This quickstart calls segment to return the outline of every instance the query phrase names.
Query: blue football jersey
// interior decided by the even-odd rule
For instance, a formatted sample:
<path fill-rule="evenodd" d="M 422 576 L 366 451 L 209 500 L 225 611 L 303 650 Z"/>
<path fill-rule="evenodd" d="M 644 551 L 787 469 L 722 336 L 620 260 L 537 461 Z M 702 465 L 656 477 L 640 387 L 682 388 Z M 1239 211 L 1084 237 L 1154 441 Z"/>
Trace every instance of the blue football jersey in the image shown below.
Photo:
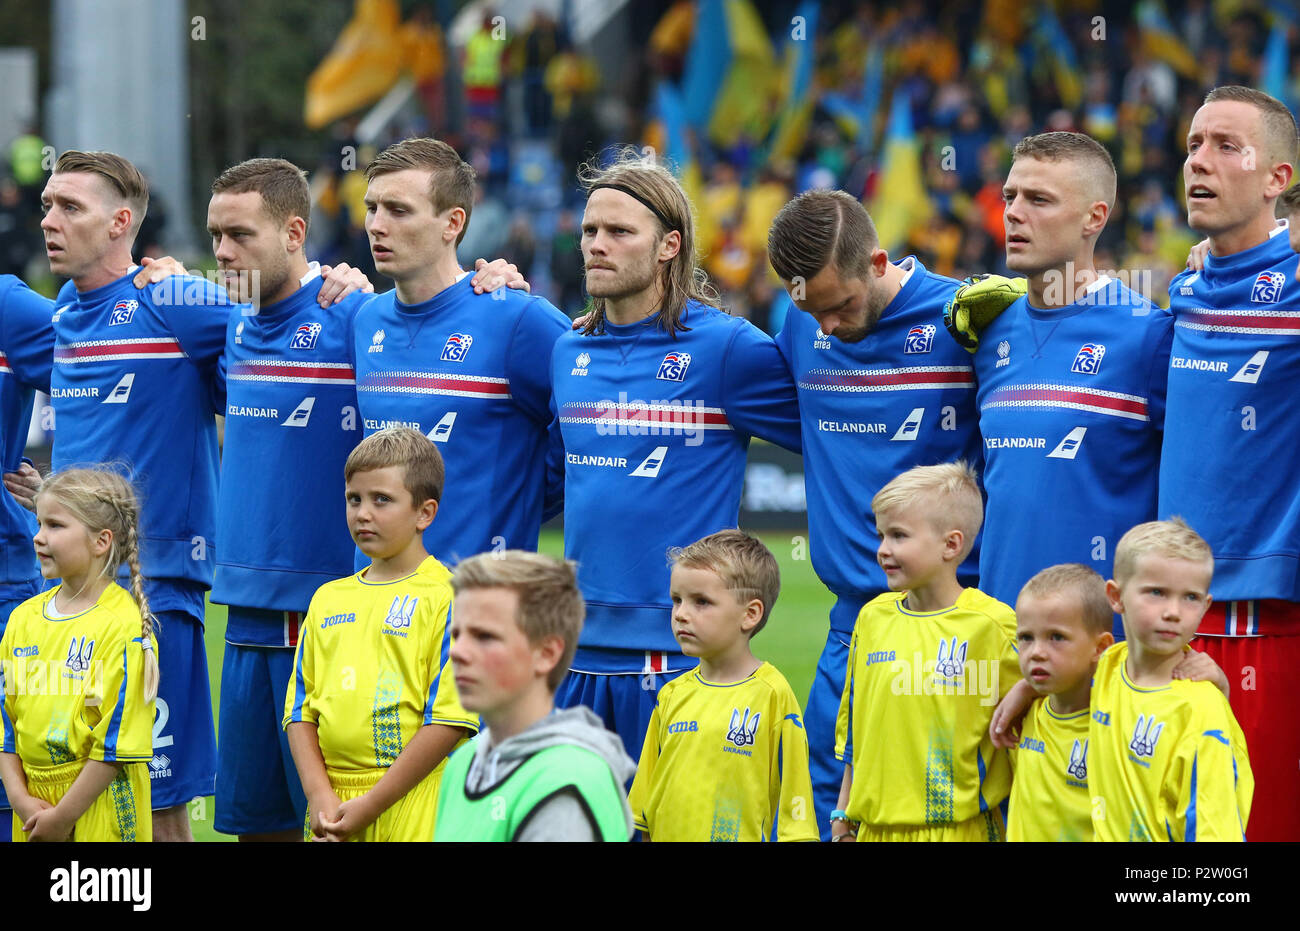
<path fill-rule="evenodd" d="M 575 667 L 603 673 L 590 649 L 679 653 L 670 625 L 669 548 L 685 546 L 715 531 L 736 527 L 750 436 L 759 436 L 800 451 L 799 416 L 793 380 L 772 339 L 744 319 L 689 301 L 681 319 L 688 329 L 669 334 L 652 319 L 631 325 L 605 324 L 603 332 L 589 335 L 568 331 L 555 345 L 552 362 L 555 405 L 563 438 L 565 466 L 565 556 L 578 562 L 578 578 L 588 608 Z M 642 658 L 626 658 L 639 670 Z"/>
<path fill-rule="evenodd" d="M 1013 606 L 1021 587 L 1039 570 L 1059 563 L 1080 562 L 1110 577 L 1115 543 L 1132 526 L 1155 518 L 1172 316 L 1115 280 L 1103 277 L 1076 304 L 1049 310 L 1032 307 L 1024 296 L 1009 307 L 984 331 L 975 360 L 985 461 L 986 514 L 980 568 L 981 590 Z"/>
<path fill-rule="evenodd" d="M 887 482 L 914 466 L 965 460 L 979 472 L 982 465 L 972 357 L 944 332 L 941 312 L 960 283 L 929 272 L 911 256 L 897 263 L 909 276 L 866 339 L 849 344 L 823 334 L 812 316 L 792 307 L 776 340 L 795 377 L 801 415 L 810 545 L 813 567 L 826 586 L 840 598 L 865 602 L 889 588 L 876 559 L 878 538 L 870 501 Z M 979 541 L 957 573 L 964 586 L 977 586 Z M 842 633 L 852 632 L 854 617 L 843 617 Z"/>
<path fill-rule="evenodd" d="M 438 514 L 424 535 L 426 549 L 449 567 L 467 556 L 495 549 L 536 549 L 546 499 L 551 387 L 549 361 L 552 346 L 571 321 L 544 299 L 509 290 L 475 295 L 468 275 L 420 305 L 401 305 L 393 291 L 375 297 L 358 312 L 354 330 L 357 391 L 365 436 L 387 427 L 404 426 L 420 430 L 437 443 L 446 465 L 446 481 Z M 357 569 L 370 563 L 358 552 Z"/>
<path fill-rule="evenodd" d="M 1282 223 L 1265 243 L 1227 257 L 1208 256 L 1201 273 L 1180 273 L 1169 286 L 1175 322 L 1170 368 L 1167 424 L 1160 477 L 1159 514 L 1181 516 L 1210 543 L 1216 557 L 1212 593 L 1216 601 L 1264 599 L 1300 600 L 1300 484 L 1292 468 L 1300 443 L 1300 423 L 1295 415 L 1294 390 L 1300 379 L 1300 286 L 1295 281 L 1297 256 L 1289 247 L 1286 223 Z"/>

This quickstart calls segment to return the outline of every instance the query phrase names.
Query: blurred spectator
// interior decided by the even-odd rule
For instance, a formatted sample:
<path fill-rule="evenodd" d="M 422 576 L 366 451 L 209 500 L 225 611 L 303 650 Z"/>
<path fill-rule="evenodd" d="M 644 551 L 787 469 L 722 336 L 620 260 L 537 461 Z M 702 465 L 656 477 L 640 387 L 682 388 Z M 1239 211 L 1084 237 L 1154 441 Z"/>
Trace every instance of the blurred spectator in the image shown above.
<path fill-rule="evenodd" d="M 504 22 L 494 23 L 498 16 L 489 9 L 484 14 L 480 27 L 468 40 L 462 54 L 462 81 L 465 91 L 468 109 L 471 116 L 494 123 L 498 119 L 503 77 L 503 58 L 506 46 Z"/>
<path fill-rule="evenodd" d="M 476 185 L 474 206 L 471 211 L 470 221 L 463 238 L 456 251 L 462 267 L 469 268 L 477 258 L 494 258 L 502 253 L 505 247 L 509 214 L 501 200 L 487 190 L 483 183 Z"/>
<path fill-rule="evenodd" d="M 25 278 L 25 269 L 28 262 L 43 249 L 43 240 L 23 199 L 21 189 L 12 177 L 0 178 L 0 274 L 11 274 Z"/>
<path fill-rule="evenodd" d="M 551 125 L 552 110 L 551 92 L 547 89 L 544 78 L 549 65 L 559 49 L 560 39 L 557 23 L 544 11 L 535 9 L 523 39 L 519 42 L 517 70 L 521 77 L 526 131 L 532 137 L 546 135 Z"/>
<path fill-rule="evenodd" d="M 559 212 L 550 245 L 550 272 L 554 294 L 550 296 L 556 306 L 571 317 L 577 317 L 585 303 L 583 258 L 581 251 L 581 234 L 579 221 L 572 210 L 564 209 Z"/>
<path fill-rule="evenodd" d="M 512 220 L 501 252 L 502 256 L 515 265 L 525 277 L 530 277 L 536 253 L 536 241 L 529 216 L 519 212 Z"/>

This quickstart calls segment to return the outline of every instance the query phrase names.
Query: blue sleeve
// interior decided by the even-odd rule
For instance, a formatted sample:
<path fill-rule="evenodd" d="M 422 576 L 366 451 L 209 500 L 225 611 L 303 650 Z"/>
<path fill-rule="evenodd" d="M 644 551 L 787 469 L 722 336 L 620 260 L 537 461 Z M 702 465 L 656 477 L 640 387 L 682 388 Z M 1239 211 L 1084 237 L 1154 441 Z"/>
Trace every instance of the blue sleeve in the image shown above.
<path fill-rule="evenodd" d="M 513 400 L 533 419 L 541 423 L 549 424 L 552 420 L 551 399 L 552 388 L 551 359 L 554 344 L 570 327 L 570 320 L 544 298 L 531 298 L 520 313 L 507 353 L 507 375 Z"/>
<path fill-rule="evenodd" d="M 1153 359 L 1148 394 L 1148 413 L 1152 429 L 1163 431 L 1171 351 L 1174 332 L 1172 314 L 1164 314 L 1165 324 L 1163 335 L 1157 344 L 1157 348 Z"/>
<path fill-rule="evenodd" d="M 747 321 L 742 321 L 731 341 L 722 372 L 722 384 L 728 418 L 734 429 L 759 437 L 801 454 L 800 418 L 795 385 L 789 367 L 773 339 Z"/>
<path fill-rule="evenodd" d="M 0 311 L 3 328 L 0 332 L 0 351 L 7 356 L 10 368 L 18 381 L 27 386 L 49 393 L 53 358 L 54 336 L 52 320 L 54 303 L 33 291 L 17 278 L 5 276 L 9 285 L 0 299 Z"/>
<path fill-rule="evenodd" d="M 784 317 L 783 325 L 774 338 L 775 343 L 788 370 L 793 373 L 794 367 L 793 356 L 794 326 L 795 314 L 803 313 L 791 305 Z"/>
<path fill-rule="evenodd" d="M 186 354 L 205 375 L 214 412 L 224 414 L 226 392 L 224 354 L 228 328 L 232 313 L 238 313 L 238 305 L 232 303 L 223 288 L 196 276 L 173 276 L 148 288 L 147 293 L 153 305 Z"/>

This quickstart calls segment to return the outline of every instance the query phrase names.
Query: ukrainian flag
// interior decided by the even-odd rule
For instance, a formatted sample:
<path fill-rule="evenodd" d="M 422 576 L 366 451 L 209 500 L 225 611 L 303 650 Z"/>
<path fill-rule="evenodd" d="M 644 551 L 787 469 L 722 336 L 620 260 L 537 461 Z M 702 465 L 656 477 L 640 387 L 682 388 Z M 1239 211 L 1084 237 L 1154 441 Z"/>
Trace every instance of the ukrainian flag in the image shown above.
<path fill-rule="evenodd" d="M 1037 25 L 1037 37 L 1050 63 L 1051 75 L 1063 105 L 1072 110 L 1080 106 L 1083 98 L 1082 77 L 1075 51 L 1054 10 L 1049 4 L 1041 9 Z"/>
<path fill-rule="evenodd" d="M 932 209 L 923 181 L 919 143 L 913 130 L 909 100 L 905 91 L 899 88 L 894 94 L 879 176 L 869 208 L 877 229 L 881 247 L 892 253 L 903 247 L 911 230 L 928 219 Z"/>
<path fill-rule="evenodd" d="M 798 154 L 806 138 L 815 102 L 813 83 L 814 47 L 820 4 L 811 0 L 805 0 L 795 14 L 801 18 L 803 33 L 801 39 L 791 36 L 784 49 L 785 64 L 782 85 L 788 89 L 788 94 L 779 114 L 768 152 L 768 160 L 793 160 Z"/>
<path fill-rule="evenodd" d="M 760 18 L 749 0 L 702 0 L 698 9 L 693 38 L 687 55 L 683 85 L 689 124 L 698 131 L 707 131 L 711 141 L 723 147 L 734 145 L 743 133 L 753 140 L 765 139 L 772 124 L 775 101 L 779 98 L 781 71 L 777 70 L 774 49 Z"/>
<path fill-rule="evenodd" d="M 1173 67 L 1183 77 L 1194 79 L 1199 76 L 1199 67 L 1194 55 L 1175 31 L 1160 0 L 1142 0 L 1135 9 L 1135 16 L 1143 46 L 1149 54 Z"/>

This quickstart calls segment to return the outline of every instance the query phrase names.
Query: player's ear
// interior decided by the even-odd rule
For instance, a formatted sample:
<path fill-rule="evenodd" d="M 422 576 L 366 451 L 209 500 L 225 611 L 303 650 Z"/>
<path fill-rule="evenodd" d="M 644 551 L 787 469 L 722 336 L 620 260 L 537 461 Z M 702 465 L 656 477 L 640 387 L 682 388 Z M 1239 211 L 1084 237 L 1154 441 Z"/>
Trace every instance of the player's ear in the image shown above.
<path fill-rule="evenodd" d="M 1094 660 L 1101 656 L 1110 646 L 1114 644 L 1114 636 L 1109 630 L 1099 635 L 1096 640 L 1094 655 Z"/>
<path fill-rule="evenodd" d="M 293 216 L 288 222 L 285 229 L 288 251 L 292 252 L 299 251 L 304 247 L 307 228 L 307 221 L 299 216 Z"/>
<path fill-rule="evenodd" d="M 551 635 L 542 639 L 540 643 L 533 646 L 535 662 L 534 667 L 535 673 L 542 677 L 547 676 L 559 662 L 563 656 L 566 644 L 564 639 L 557 635 Z"/>
<path fill-rule="evenodd" d="M 961 553 L 964 542 L 964 533 L 960 530 L 954 528 L 950 530 L 945 534 L 944 541 L 944 552 L 943 554 L 945 559 L 955 559 Z"/>
<path fill-rule="evenodd" d="M 762 619 L 764 610 L 764 605 L 761 599 L 750 599 L 745 608 L 745 615 L 741 623 L 741 629 L 746 632 L 752 631 Z"/>
<path fill-rule="evenodd" d="M 1109 603 L 1112 609 L 1116 613 L 1123 614 L 1123 605 L 1121 597 L 1121 587 L 1114 579 L 1106 580 L 1105 586 L 1106 594 Z"/>
<path fill-rule="evenodd" d="M 130 234 L 133 221 L 133 212 L 129 206 L 123 205 L 113 212 L 109 231 L 111 238 L 115 239 Z"/>
<path fill-rule="evenodd" d="M 445 242 L 455 243 L 456 239 L 465 228 L 467 220 L 466 213 L 463 207 L 456 206 L 449 209 L 446 213 L 446 221 L 447 225 L 443 232 L 443 238 Z"/>
<path fill-rule="evenodd" d="M 416 526 L 422 533 L 432 523 L 438 510 L 438 502 L 432 499 L 426 499 L 417 508 L 417 513 Z"/>
<path fill-rule="evenodd" d="M 883 277 L 889 264 L 889 257 L 887 251 L 881 248 L 877 248 L 872 251 L 870 258 L 870 265 L 873 272 L 876 277 Z"/>
<path fill-rule="evenodd" d="M 660 242 L 658 252 L 658 261 L 665 262 L 672 260 L 680 252 L 681 246 L 681 233 L 677 230 L 670 230 L 663 238 Z"/>

